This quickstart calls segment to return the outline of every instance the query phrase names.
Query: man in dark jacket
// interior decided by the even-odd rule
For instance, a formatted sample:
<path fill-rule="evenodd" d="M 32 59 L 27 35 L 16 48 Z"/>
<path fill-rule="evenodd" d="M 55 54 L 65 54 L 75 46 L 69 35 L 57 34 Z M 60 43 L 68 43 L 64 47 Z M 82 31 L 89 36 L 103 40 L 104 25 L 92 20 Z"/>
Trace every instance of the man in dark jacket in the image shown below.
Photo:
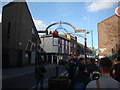
<path fill-rule="evenodd" d="M 99 67 L 97 67 L 95 63 L 95 59 L 91 58 L 90 60 L 90 64 L 87 65 L 87 69 L 89 73 L 89 74 L 93 72 L 94 71 L 99 71 Z"/>
<path fill-rule="evenodd" d="M 120 57 L 117 58 L 118 62 L 118 63 L 114 65 L 113 70 L 113 78 L 120 82 Z"/>
<path fill-rule="evenodd" d="M 76 78 L 75 88 L 78 89 L 78 88 L 82 90 L 85 89 L 86 85 L 90 82 L 89 73 L 88 74 L 87 69 L 85 65 L 83 65 L 81 71 L 80 69 L 79 74 L 78 72 L 76 76 L 75 80 Z"/>
<path fill-rule="evenodd" d="M 44 78 L 44 74 L 46 71 L 44 66 L 43 63 L 41 64 L 36 66 L 35 69 L 35 74 L 36 80 L 35 89 L 37 90 L 39 87 L 39 83 L 40 85 L 40 89 L 43 89 L 43 84 Z"/>

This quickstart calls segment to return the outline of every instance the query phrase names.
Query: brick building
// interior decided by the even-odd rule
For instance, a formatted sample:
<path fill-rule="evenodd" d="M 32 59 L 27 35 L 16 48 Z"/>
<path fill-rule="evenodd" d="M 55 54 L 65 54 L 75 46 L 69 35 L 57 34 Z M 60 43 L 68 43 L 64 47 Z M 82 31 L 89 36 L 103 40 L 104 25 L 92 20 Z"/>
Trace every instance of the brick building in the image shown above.
<path fill-rule="evenodd" d="M 114 15 L 106 19 L 99 23 L 98 24 L 98 40 L 99 50 L 99 54 L 100 58 L 104 57 L 105 56 L 113 56 L 116 52 L 117 54 L 120 47 L 120 18 L 118 16 Z"/>

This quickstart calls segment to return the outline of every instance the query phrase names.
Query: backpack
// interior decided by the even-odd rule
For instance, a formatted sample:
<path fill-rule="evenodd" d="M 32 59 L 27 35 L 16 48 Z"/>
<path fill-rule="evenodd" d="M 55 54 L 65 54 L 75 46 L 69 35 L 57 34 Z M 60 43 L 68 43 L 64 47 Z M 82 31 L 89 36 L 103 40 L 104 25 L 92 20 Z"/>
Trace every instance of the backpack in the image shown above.
<path fill-rule="evenodd" d="M 35 76 L 38 78 L 43 77 L 43 75 L 46 71 L 44 66 L 42 65 L 37 67 L 36 66 L 35 72 Z"/>
<path fill-rule="evenodd" d="M 97 71 L 93 71 L 91 78 L 93 80 L 98 80 L 100 77 L 100 73 Z"/>

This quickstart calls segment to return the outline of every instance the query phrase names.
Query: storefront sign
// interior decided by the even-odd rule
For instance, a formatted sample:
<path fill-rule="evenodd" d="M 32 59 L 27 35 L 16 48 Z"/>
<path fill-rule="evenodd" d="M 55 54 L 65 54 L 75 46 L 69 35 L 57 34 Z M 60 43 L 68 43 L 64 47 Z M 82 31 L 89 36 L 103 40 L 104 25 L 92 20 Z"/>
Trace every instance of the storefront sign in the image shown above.
<path fill-rule="evenodd" d="M 120 17 L 120 6 L 116 8 L 115 13 L 116 15 Z"/>

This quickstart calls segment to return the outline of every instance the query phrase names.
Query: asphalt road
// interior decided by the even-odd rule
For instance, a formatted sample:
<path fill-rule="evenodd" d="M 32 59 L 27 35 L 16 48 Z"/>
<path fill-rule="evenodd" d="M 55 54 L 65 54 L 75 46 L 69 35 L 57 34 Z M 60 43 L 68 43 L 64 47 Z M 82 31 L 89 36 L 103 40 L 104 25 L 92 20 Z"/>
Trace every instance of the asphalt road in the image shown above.
<path fill-rule="evenodd" d="M 35 81 L 34 72 L 30 72 L 32 73 L 25 74 L 20 76 L 7 79 L 3 80 L 2 82 L 2 86 L 3 90 L 5 89 L 3 88 L 34 88 L 35 84 Z M 46 81 L 51 77 L 56 76 L 56 67 L 51 67 L 53 68 L 49 68 L 45 70 L 47 71 L 45 75 L 45 79 L 44 82 L 45 80 L 44 84 L 48 83 Z M 58 70 L 59 74 L 58 73 L 59 76 L 65 72 L 66 71 L 64 66 L 58 66 Z M 46 87 L 45 84 L 44 86 Z"/>

